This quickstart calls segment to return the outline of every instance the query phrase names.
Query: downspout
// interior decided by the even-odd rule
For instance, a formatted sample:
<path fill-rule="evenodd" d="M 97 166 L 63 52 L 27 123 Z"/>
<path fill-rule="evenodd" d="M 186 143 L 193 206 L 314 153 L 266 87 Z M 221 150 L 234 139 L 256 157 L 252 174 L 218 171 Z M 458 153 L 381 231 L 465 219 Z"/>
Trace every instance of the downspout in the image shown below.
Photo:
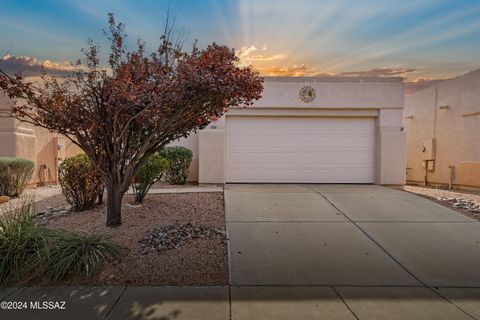
<path fill-rule="evenodd" d="M 450 173 L 449 186 L 449 190 L 451 190 L 453 185 L 454 178 L 454 174 L 455 166 L 451 165 L 448 168 L 450 169 Z"/>
<path fill-rule="evenodd" d="M 425 167 L 424 182 L 424 187 L 427 187 L 428 183 L 427 174 L 428 176 L 428 166 L 429 160 L 425 160 Z"/>
<path fill-rule="evenodd" d="M 432 140 L 433 138 L 435 142 L 436 141 L 437 123 L 437 115 L 438 95 L 438 86 L 435 86 L 435 93 L 434 112 L 432 134 Z M 425 163 L 425 167 L 424 186 L 426 187 L 428 184 L 428 165 L 430 160 L 426 160 Z M 436 159 L 436 154 L 435 157 Z"/>

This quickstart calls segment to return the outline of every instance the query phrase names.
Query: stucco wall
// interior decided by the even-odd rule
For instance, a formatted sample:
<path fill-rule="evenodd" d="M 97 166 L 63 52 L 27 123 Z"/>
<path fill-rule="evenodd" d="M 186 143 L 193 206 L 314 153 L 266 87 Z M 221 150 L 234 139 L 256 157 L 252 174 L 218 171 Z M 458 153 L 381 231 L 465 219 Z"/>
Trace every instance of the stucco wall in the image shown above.
<path fill-rule="evenodd" d="M 22 157 L 31 160 L 35 162 L 35 172 L 30 184 L 35 184 L 41 181 L 40 173 L 45 173 L 43 177 L 44 182 L 57 182 L 57 158 L 62 159 L 76 154 L 81 151 L 77 146 L 65 139 L 45 129 L 21 122 L 12 118 L 6 118 L 0 117 L 0 156 Z M 4 115 L 12 107 L 12 102 L 2 95 L 0 95 L 0 111 Z M 46 170 L 40 170 L 42 165 L 45 165 Z M 60 149 L 58 147 L 59 143 L 64 147 Z M 47 174 L 49 169 L 50 175 Z"/>
<path fill-rule="evenodd" d="M 480 187 L 480 69 L 467 74 L 438 84 L 415 93 L 406 95 L 405 106 L 405 116 L 404 123 L 407 135 L 407 181 L 414 183 L 424 183 L 426 173 L 427 183 L 438 184 L 446 184 L 450 183 L 451 171 L 450 165 L 454 167 L 453 174 L 453 184 L 465 187 Z M 427 170 L 423 167 L 422 152 L 421 146 L 423 142 L 430 139 L 435 139 L 435 156 L 433 170 Z"/>
<path fill-rule="evenodd" d="M 403 184 L 405 180 L 405 134 L 402 121 L 403 117 L 404 96 L 403 92 L 404 86 L 402 78 L 322 78 L 288 77 L 266 77 L 262 98 L 251 107 L 231 109 L 226 115 L 211 125 L 208 129 L 208 134 L 200 133 L 200 151 L 199 158 L 200 166 L 199 183 L 224 183 L 224 167 L 218 167 L 224 165 L 225 149 L 225 132 L 226 118 L 236 116 L 293 116 L 334 117 L 376 117 L 377 135 L 375 173 L 375 183 L 382 184 Z M 314 87 L 316 94 L 316 99 L 311 103 L 302 102 L 298 96 L 299 90 L 306 85 Z M 208 152 L 204 152 L 203 146 L 208 146 Z"/>

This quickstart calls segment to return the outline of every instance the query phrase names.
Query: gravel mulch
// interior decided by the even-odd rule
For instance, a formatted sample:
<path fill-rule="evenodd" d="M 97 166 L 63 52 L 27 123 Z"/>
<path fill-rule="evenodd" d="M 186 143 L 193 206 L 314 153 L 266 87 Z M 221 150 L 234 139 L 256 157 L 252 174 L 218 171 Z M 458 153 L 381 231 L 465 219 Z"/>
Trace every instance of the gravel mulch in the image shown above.
<path fill-rule="evenodd" d="M 403 190 L 420 195 L 456 211 L 479 221 L 480 221 L 480 191 L 456 190 L 457 189 L 450 190 L 406 185 Z"/>
<path fill-rule="evenodd" d="M 11 199 L 8 203 L 0 204 L 0 213 L 3 208 L 9 208 L 10 206 L 14 206 L 19 203 L 25 199 L 34 199 L 35 203 L 35 207 L 36 211 L 43 211 L 49 208 L 68 207 L 68 204 L 65 200 L 62 194 L 60 186 L 55 185 L 53 186 L 46 186 L 34 188 L 26 189 L 22 195 L 18 198 Z"/>
<path fill-rule="evenodd" d="M 153 231 L 168 228 L 172 225 L 185 225 L 200 226 L 225 233 L 225 219 L 222 193 L 186 193 L 182 194 L 148 194 L 143 205 L 137 206 L 130 205 L 133 201 L 133 196 L 126 195 L 122 211 L 122 225 L 115 228 L 109 228 L 105 226 L 106 216 L 106 209 L 105 204 L 87 212 L 74 212 L 47 221 L 47 227 L 65 229 L 73 231 L 93 231 L 105 234 L 115 243 L 124 249 L 124 255 L 117 261 L 109 262 L 97 276 L 88 283 L 94 285 L 224 285 L 228 285 L 228 265 L 226 241 L 220 236 L 213 236 L 197 237 L 188 241 L 184 241 L 181 246 L 167 250 L 156 250 L 147 254 L 142 254 L 141 241 Z"/>

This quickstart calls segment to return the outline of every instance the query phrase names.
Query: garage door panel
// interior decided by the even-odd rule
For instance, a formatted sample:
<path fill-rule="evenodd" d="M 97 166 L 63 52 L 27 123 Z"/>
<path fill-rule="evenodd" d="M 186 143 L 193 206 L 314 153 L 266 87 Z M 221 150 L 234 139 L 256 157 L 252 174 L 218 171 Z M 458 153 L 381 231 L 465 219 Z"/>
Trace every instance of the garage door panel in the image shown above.
<path fill-rule="evenodd" d="M 355 139 L 355 149 L 364 150 L 373 151 L 375 146 L 374 143 L 374 138 L 373 140 L 371 135 L 369 136 L 357 136 Z"/>
<path fill-rule="evenodd" d="M 317 142 L 316 145 L 315 144 L 317 150 L 322 150 L 320 149 L 327 150 L 332 150 L 336 148 L 336 143 L 335 136 L 333 135 L 326 135 L 322 136 L 318 136 Z"/>
<path fill-rule="evenodd" d="M 282 154 L 282 164 L 285 166 L 294 165 L 292 166 L 297 166 L 299 162 L 299 158 L 297 153 L 290 152 L 286 152 Z"/>
<path fill-rule="evenodd" d="M 253 167 L 255 168 L 262 165 L 264 163 L 263 159 L 263 155 L 262 152 L 246 152 L 244 156 L 244 162 L 245 166 L 250 167 L 254 166 Z"/>
<path fill-rule="evenodd" d="M 282 141 L 281 137 L 277 136 L 274 136 L 272 133 L 272 136 L 261 136 L 258 138 L 262 139 L 263 144 L 266 145 L 270 146 L 270 148 L 282 149 Z"/>
<path fill-rule="evenodd" d="M 227 182 L 280 182 L 345 183 L 369 183 L 373 182 L 375 135 L 374 119 L 318 118 L 240 117 L 227 117 L 226 128 L 226 166 Z"/>
<path fill-rule="evenodd" d="M 278 179 L 282 174 L 282 170 L 280 169 L 274 169 L 276 170 L 269 169 L 265 169 L 264 172 L 264 180 L 267 181 L 274 181 Z"/>

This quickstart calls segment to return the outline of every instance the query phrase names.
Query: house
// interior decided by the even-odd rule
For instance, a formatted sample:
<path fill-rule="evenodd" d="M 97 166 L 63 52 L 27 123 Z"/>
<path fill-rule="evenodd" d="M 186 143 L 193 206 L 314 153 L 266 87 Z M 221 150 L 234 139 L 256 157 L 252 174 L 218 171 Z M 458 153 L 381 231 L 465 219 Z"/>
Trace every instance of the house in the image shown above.
<path fill-rule="evenodd" d="M 404 123 L 407 135 L 407 182 L 415 184 L 423 184 L 450 186 L 462 188 L 480 188 L 480 69 L 467 74 L 448 80 L 414 93 L 406 95 Z"/>
<path fill-rule="evenodd" d="M 0 117 L 0 156 L 6 156 L 21 157 L 29 159 L 35 162 L 35 174 L 31 181 L 32 184 L 37 184 L 57 182 L 57 172 L 59 163 L 64 159 L 78 153 L 82 150 L 63 136 L 50 132 L 46 129 L 21 122 L 15 119 L 11 118 Z M 0 114 L 8 112 L 11 105 L 7 97 L 0 93 Z"/>
<path fill-rule="evenodd" d="M 230 109 L 226 115 L 197 134 L 176 144 L 184 144 L 194 150 L 195 161 L 192 170 L 200 183 L 367 183 L 394 185 L 405 183 L 405 133 L 403 129 L 404 84 L 402 78 L 302 77 L 265 77 L 263 97 L 251 107 Z"/>
<path fill-rule="evenodd" d="M 265 77 L 263 97 L 250 108 L 241 107 L 230 109 L 227 114 L 201 131 L 173 144 L 183 145 L 193 150 L 194 157 L 190 169 L 190 179 L 203 184 L 242 183 L 369 183 L 393 185 L 405 184 L 405 133 L 403 129 L 404 86 L 402 78 L 306 77 Z M 11 119 L 0 121 L 1 146 L 0 155 L 25 156 L 36 161 L 38 171 L 44 163 L 54 173 L 57 167 L 57 162 L 77 151 L 66 139 Z"/>

